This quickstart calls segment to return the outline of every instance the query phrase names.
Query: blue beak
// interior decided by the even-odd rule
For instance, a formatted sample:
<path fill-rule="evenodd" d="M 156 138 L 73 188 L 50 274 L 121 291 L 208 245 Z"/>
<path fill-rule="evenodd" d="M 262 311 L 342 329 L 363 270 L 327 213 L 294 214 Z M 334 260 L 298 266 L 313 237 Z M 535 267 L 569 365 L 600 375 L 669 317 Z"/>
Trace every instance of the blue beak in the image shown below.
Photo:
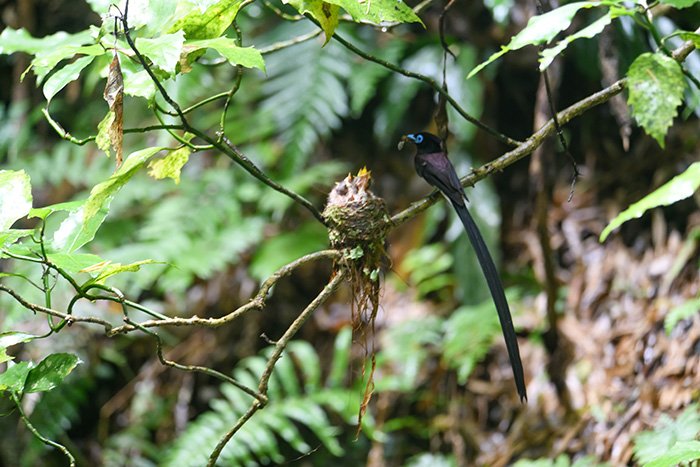
<path fill-rule="evenodd" d="M 418 142 L 416 140 L 416 135 L 414 134 L 410 134 L 406 135 L 406 137 L 414 142 Z"/>

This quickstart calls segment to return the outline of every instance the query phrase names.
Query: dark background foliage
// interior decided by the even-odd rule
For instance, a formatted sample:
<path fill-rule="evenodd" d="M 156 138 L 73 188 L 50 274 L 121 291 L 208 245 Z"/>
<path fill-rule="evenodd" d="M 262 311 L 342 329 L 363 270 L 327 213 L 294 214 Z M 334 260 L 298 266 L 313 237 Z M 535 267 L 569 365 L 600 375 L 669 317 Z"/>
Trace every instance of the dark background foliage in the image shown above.
<path fill-rule="evenodd" d="M 582 171 L 569 202 L 573 163 L 554 137 L 544 143 L 538 156 L 525 158 L 468 190 L 472 208 L 499 263 L 519 329 L 530 402 L 519 404 L 489 296 L 466 240 L 441 202 L 390 233 L 373 348 L 378 351 L 375 393 L 358 437 L 355 426 L 365 383 L 363 341 L 350 338 L 351 292 L 341 287 L 300 331 L 289 358 L 280 360 L 269 394 L 271 402 L 223 452 L 225 465 L 507 465 L 517 460 L 562 458 L 556 463 L 633 463 L 634 435 L 655 426 L 660 414 L 677 415 L 691 406 L 683 426 L 700 430 L 692 413 L 700 385 L 700 317 L 693 313 L 667 334 L 662 324 L 669 311 L 698 296 L 698 194 L 626 224 L 606 243 L 597 242 L 601 231 L 617 213 L 687 168 L 700 154 L 698 90 L 692 86 L 662 148 L 634 124 L 622 96 L 592 108 L 563 128 L 569 152 Z M 193 154 L 178 185 L 139 173 L 121 190 L 89 251 L 122 264 L 150 257 L 160 262 L 114 280 L 130 298 L 169 316 L 218 317 L 248 302 L 262 280 L 287 262 L 327 246 L 326 232 L 305 209 L 258 182 L 214 150 Z M 395 148 L 401 134 L 434 128 L 435 93 L 427 86 L 366 61 L 332 40 L 324 48 L 322 36 L 265 55 L 266 73 L 247 68 L 226 120 L 229 136 L 272 179 L 303 194 L 320 208 L 334 182 L 366 165 L 372 172 L 374 189 L 394 214 L 430 191 L 415 175 L 410 155 Z M 163 367 L 156 357 L 154 339 L 142 333 L 107 338 L 100 328 L 78 327 L 13 349 L 13 356 L 35 361 L 52 352 L 73 352 L 84 362 L 60 387 L 24 402 L 33 424 L 45 435 L 67 446 L 81 465 L 201 465 L 222 432 L 233 424 L 251 399 L 212 376 Z M 531 2 L 457 0 L 446 13 L 445 36 L 457 58 L 447 60 L 449 93 L 482 122 L 515 139 L 525 139 L 550 117 L 533 46 L 509 54 L 468 81 L 465 75 L 524 27 L 536 8 Z M 84 197 L 115 168 L 93 143 L 78 147 L 60 139 L 40 114 L 45 101 L 31 74 L 19 81 L 29 57 L 0 55 L 0 160 L 4 169 L 25 169 L 31 176 L 35 207 Z M 260 356 L 328 281 L 331 263 L 308 263 L 275 286 L 265 309 L 221 328 L 170 327 L 161 332 L 167 359 L 249 378 L 264 360 Z M 649 34 L 624 17 L 595 39 L 574 42 L 550 69 L 554 105 L 561 110 L 622 77 L 637 55 L 654 49 Z M 371 54 L 442 81 L 442 50 L 438 33 L 442 2 L 431 2 L 420 15 L 425 24 L 402 24 L 388 30 L 342 22 L 337 32 Z M 34 37 L 83 30 L 101 19 L 83 2 L 18 0 L 0 2 L 3 26 L 28 29 Z M 78 139 L 93 134 L 106 112 L 99 63 L 70 85 L 51 103 L 52 116 Z M 0 461 L 5 465 L 64 465 L 65 457 L 32 438 L 8 399 L 0 399 Z M 236 18 L 245 44 L 264 48 L 318 29 L 308 21 L 284 21 L 262 2 L 248 5 Z M 450 111 L 450 155 L 461 175 L 501 155 L 510 148 Z M 205 54 L 199 66 L 167 86 L 182 107 L 229 88 L 235 71 Z M 42 334 L 47 325 L 4 295 L 0 299 L 2 329 Z M 666 35 L 676 29 L 693 30 L 700 22 L 699 7 L 659 13 L 656 26 Z M 125 97 L 125 128 L 158 124 L 141 98 Z M 171 142 L 163 132 L 126 135 L 125 152 Z M 116 303 L 82 301 L 78 312 L 98 312 L 119 324 L 122 310 Z M 220 107 L 202 107 L 191 114 L 198 127 L 212 129 L 219 125 Z M 552 344 L 546 290 L 553 290 L 558 341 Z M 3 259 L 2 270 L 31 274 L 32 266 Z M 54 308 L 65 306 L 71 295 L 59 285 L 54 291 Z M 571 30 L 588 25 L 597 12 L 585 11 L 576 16 Z M 40 304 L 41 294 L 19 281 L 12 286 Z M 697 75 L 700 59 L 695 51 L 685 65 Z M 546 218 L 541 218 L 537 203 L 545 192 Z M 544 262 L 549 247 L 554 269 L 550 277 Z M 537 232 L 544 224 L 546 243 Z"/>

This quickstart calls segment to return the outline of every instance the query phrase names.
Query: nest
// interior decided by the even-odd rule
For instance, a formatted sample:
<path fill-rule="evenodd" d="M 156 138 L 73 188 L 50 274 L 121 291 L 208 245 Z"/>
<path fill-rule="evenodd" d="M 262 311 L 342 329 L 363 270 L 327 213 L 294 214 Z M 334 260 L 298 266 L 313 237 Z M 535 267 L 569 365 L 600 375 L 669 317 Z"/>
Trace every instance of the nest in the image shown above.
<path fill-rule="evenodd" d="M 333 188 L 329 194 L 327 204 L 323 212 L 324 217 L 330 225 L 329 234 L 331 245 L 338 249 L 353 249 L 359 246 L 375 246 L 379 244 L 383 247 L 387 228 L 389 224 L 389 217 L 384 200 L 376 196 L 369 188 L 371 184 L 371 173 L 364 168 L 355 176 L 350 174 Z"/>

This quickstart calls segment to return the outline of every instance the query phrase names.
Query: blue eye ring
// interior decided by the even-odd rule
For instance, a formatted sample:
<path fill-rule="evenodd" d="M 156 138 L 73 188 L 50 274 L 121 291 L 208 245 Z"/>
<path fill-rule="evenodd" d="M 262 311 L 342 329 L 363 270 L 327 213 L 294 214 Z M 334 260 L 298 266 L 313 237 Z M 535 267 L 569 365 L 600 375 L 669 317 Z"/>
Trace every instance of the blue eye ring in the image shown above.
<path fill-rule="evenodd" d="M 424 136 L 421 134 L 409 134 L 405 136 L 416 144 L 421 144 L 424 140 Z"/>

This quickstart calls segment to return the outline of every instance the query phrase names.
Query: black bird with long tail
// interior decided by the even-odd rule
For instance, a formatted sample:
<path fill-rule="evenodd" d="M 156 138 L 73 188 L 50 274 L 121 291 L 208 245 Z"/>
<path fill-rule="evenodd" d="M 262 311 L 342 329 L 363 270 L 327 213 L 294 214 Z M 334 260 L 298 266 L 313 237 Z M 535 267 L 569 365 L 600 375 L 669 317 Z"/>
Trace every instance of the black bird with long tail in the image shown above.
<path fill-rule="evenodd" d="M 527 397 L 521 360 L 516 336 L 508 304 L 504 292 L 499 275 L 482 236 L 468 210 L 466 205 L 467 199 L 465 193 L 458 176 L 444 149 L 442 139 L 430 133 L 424 132 L 403 136 L 399 145 L 400 150 L 404 142 L 410 140 L 415 144 L 417 149 L 414 159 L 416 172 L 430 184 L 439 190 L 451 203 L 463 224 L 472 245 L 475 251 L 485 277 L 497 310 L 514 376 L 517 391 L 522 401 L 526 401 Z"/>

